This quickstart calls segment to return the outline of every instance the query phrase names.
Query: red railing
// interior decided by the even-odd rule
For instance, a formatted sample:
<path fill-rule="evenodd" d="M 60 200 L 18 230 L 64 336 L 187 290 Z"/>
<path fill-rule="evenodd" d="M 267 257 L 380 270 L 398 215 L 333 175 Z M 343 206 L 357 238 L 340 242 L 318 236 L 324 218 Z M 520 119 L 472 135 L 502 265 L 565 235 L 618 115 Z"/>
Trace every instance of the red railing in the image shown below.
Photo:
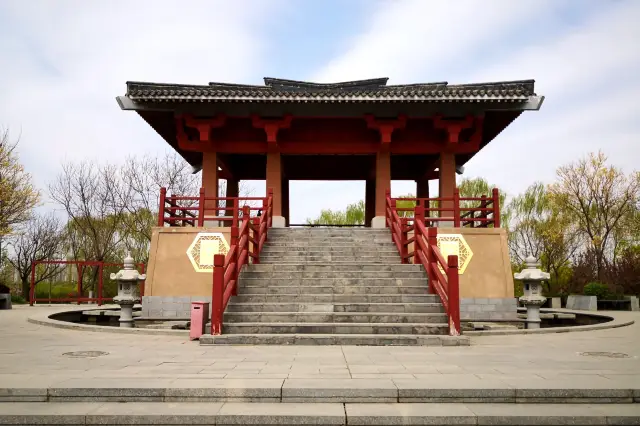
<path fill-rule="evenodd" d="M 386 206 L 386 225 L 391 231 L 392 239 L 400 254 L 402 263 L 408 264 L 413 257 L 413 263 L 423 265 L 427 274 L 428 280 L 429 293 L 438 294 L 448 316 L 449 335 L 460 335 L 460 315 L 458 257 L 454 255 L 448 256 L 446 262 L 437 245 L 437 228 L 427 227 L 424 223 L 433 221 L 425 217 L 425 207 L 419 204 L 413 208 L 414 214 L 411 218 L 398 216 L 397 199 L 392 199 L 387 191 Z M 413 243 L 414 250 L 410 253 L 407 248 Z M 413 231 L 413 236 L 409 238 L 409 232 Z M 401 210 L 409 210 L 405 208 Z"/>
<path fill-rule="evenodd" d="M 406 212 L 414 212 L 416 206 L 422 206 L 425 212 L 424 219 L 429 226 L 433 226 L 439 222 L 447 222 L 452 223 L 454 227 L 471 227 L 482 228 L 492 226 L 496 228 L 500 227 L 500 200 L 498 188 L 493 188 L 491 196 L 469 197 L 460 197 L 459 189 L 455 187 L 453 197 L 419 198 L 399 198 L 391 199 L 389 191 L 387 191 L 387 198 L 397 202 L 407 202 L 412 205 L 408 207 L 396 207 L 399 216 L 408 222 L 412 222 L 414 218 L 406 217 Z"/>
<path fill-rule="evenodd" d="M 261 216 L 251 218 L 248 206 L 244 206 L 240 226 L 231 226 L 231 241 L 229 250 L 226 255 L 214 255 L 214 262 L 211 319 L 211 335 L 222 335 L 223 316 L 230 297 L 237 294 L 237 283 L 242 267 L 250 262 L 254 264 L 260 264 L 260 253 L 267 238 L 268 229 L 272 227 L 273 199 L 273 192 L 271 188 L 263 205 L 264 209 Z"/>
<path fill-rule="evenodd" d="M 100 306 L 105 302 L 113 301 L 113 297 L 104 296 L 104 267 L 123 267 L 123 263 L 114 263 L 95 261 L 73 261 L 51 260 L 45 260 L 43 261 L 33 261 L 31 271 L 31 279 L 29 299 L 31 307 L 35 302 L 54 303 L 60 303 L 77 302 L 77 304 L 86 303 L 96 303 Z M 58 297 L 36 298 L 36 266 L 40 264 L 47 265 L 75 265 L 77 269 L 77 286 L 75 290 L 75 296 L 71 293 L 64 297 Z M 96 297 L 84 297 L 83 281 L 84 269 L 87 267 L 98 267 L 97 277 L 98 279 Z M 138 263 L 137 266 L 140 270 L 141 275 L 145 273 L 145 263 Z M 144 280 L 140 284 L 140 296 L 144 296 Z"/>
<path fill-rule="evenodd" d="M 157 226 L 163 227 L 166 223 L 170 226 L 194 226 L 203 227 L 206 221 L 222 221 L 227 226 L 239 226 L 240 215 L 246 205 L 250 211 L 264 211 L 267 197 L 205 197 L 204 188 L 201 188 L 198 196 L 185 196 L 167 195 L 167 190 L 163 187 L 160 192 L 159 209 Z M 262 206 L 251 205 L 257 202 Z"/>

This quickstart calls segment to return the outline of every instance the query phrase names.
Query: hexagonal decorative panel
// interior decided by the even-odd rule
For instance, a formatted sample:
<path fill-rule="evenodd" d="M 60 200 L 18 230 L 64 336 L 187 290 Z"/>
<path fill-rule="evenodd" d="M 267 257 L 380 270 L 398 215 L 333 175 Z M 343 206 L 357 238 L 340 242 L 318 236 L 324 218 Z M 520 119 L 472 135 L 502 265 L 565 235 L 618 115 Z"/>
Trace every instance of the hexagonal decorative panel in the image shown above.
<path fill-rule="evenodd" d="M 214 255 L 219 254 L 227 254 L 229 249 L 229 245 L 222 233 L 198 233 L 187 250 L 187 255 L 194 268 L 198 272 L 212 272 L 214 267 L 213 262 Z"/>
<path fill-rule="evenodd" d="M 458 255 L 458 270 L 460 275 L 464 273 L 473 255 L 473 253 L 462 234 L 442 234 L 437 236 L 437 244 L 443 256 L 446 260 L 449 255 Z"/>

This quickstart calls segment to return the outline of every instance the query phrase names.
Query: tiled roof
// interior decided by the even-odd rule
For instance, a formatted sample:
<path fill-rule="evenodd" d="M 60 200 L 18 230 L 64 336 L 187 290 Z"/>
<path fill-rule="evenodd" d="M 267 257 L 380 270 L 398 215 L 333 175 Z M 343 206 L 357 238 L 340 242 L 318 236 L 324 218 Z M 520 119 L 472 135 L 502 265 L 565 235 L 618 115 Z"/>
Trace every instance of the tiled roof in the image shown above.
<path fill-rule="evenodd" d="M 128 82 L 126 96 L 133 101 L 144 102 L 317 102 L 325 103 L 346 102 L 515 102 L 524 102 L 534 95 L 534 80 L 529 80 L 457 85 L 450 85 L 446 82 L 386 86 L 387 78 L 383 78 L 326 84 L 268 78 L 264 78 L 265 86 L 218 83 L 209 83 L 209 85 L 190 85 L 132 82 Z"/>

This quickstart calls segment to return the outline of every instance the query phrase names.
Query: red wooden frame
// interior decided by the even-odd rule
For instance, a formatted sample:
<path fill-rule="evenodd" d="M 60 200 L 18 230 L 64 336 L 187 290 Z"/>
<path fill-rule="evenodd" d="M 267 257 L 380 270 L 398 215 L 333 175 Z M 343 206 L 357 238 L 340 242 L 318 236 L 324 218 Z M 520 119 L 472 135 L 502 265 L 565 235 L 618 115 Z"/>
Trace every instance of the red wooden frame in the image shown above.
<path fill-rule="evenodd" d="M 114 298 L 103 297 L 104 277 L 104 267 L 117 266 L 123 267 L 123 263 L 113 263 L 97 261 L 73 261 L 51 260 L 45 260 L 41 261 L 33 261 L 31 265 L 31 278 L 29 298 L 30 306 L 37 302 L 53 303 L 70 302 L 77 302 L 77 304 L 95 302 L 100 306 L 105 302 L 112 301 Z M 77 296 L 64 298 L 35 298 L 35 280 L 36 266 L 39 264 L 68 265 L 76 265 L 78 273 L 77 286 Z M 82 280 L 84 268 L 88 266 L 98 266 L 99 270 L 98 277 L 98 282 L 97 297 L 90 298 L 88 297 L 80 297 L 83 293 L 82 286 Z M 146 266 L 143 262 L 136 264 L 140 269 L 140 273 L 144 275 Z M 144 296 L 145 283 L 143 280 L 140 284 L 140 297 Z"/>
<path fill-rule="evenodd" d="M 229 250 L 226 255 L 214 255 L 211 320 L 211 335 L 222 335 L 224 312 L 231 296 L 237 294 L 237 283 L 242 267 L 251 261 L 255 264 L 260 264 L 260 253 L 267 239 L 268 231 L 272 226 L 273 206 L 273 190 L 269 189 L 265 203 L 263 213 L 260 217 L 251 218 L 249 207 L 244 205 L 240 225 L 231 227 L 231 241 Z"/>
<path fill-rule="evenodd" d="M 204 187 L 200 189 L 198 196 L 185 196 L 167 195 L 167 190 L 163 187 L 160 191 L 159 209 L 157 226 L 162 227 L 166 224 L 170 226 L 194 226 L 203 227 L 205 221 L 222 221 L 233 227 L 238 227 L 241 214 L 246 206 L 249 210 L 249 216 L 252 211 L 264 211 L 268 197 L 205 197 Z M 262 206 L 257 207 L 248 205 L 249 202 L 262 201 Z M 220 211 L 227 212 L 232 212 L 232 215 L 219 215 Z M 220 206 L 221 202 L 226 202 L 225 207 Z M 210 212 L 213 216 L 207 216 Z"/>

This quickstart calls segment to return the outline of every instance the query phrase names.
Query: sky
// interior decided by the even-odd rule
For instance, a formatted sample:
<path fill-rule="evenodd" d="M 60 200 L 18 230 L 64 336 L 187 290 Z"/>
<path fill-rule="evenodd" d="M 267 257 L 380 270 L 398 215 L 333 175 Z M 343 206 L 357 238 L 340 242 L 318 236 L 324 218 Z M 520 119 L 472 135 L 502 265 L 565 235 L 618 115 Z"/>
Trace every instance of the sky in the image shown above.
<path fill-rule="evenodd" d="M 468 163 L 463 177 L 483 177 L 511 196 L 522 192 L 535 181 L 553 182 L 557 167 L 602 149 L 612 164 L 628 172 L 637 170 L 640 157 L 640 1 L 632 0 L 405 0 L 244 0 L 170 1 L 0 0 L 0 126 L 20 138 L 20 159 L 43 191 L 61 170 L 61 163 L 88 159 L 119 164 L 129 155 L 163 154 L 168 146 L 136 113 L 121 111 L 114 98 L 125 93 L 125 81 L 143 81 L 200 84 L 217 81 L 262 85 L 263 76 L 322 82 L 389 77 L 389 84 L 447 81 L 451 84 L 536 79 L 536 93 L 547 97 L 539 112 L 526 112 Z M 364 198 L 364 182 L 291 182 L 291 223 L 301 223 L 326 208 L 338 209 Z M 392 182 L 394 196 L 415 192 L 415 182 Z M 254 194 L 264 193 L 264 182 L 253 182 Z"/>

